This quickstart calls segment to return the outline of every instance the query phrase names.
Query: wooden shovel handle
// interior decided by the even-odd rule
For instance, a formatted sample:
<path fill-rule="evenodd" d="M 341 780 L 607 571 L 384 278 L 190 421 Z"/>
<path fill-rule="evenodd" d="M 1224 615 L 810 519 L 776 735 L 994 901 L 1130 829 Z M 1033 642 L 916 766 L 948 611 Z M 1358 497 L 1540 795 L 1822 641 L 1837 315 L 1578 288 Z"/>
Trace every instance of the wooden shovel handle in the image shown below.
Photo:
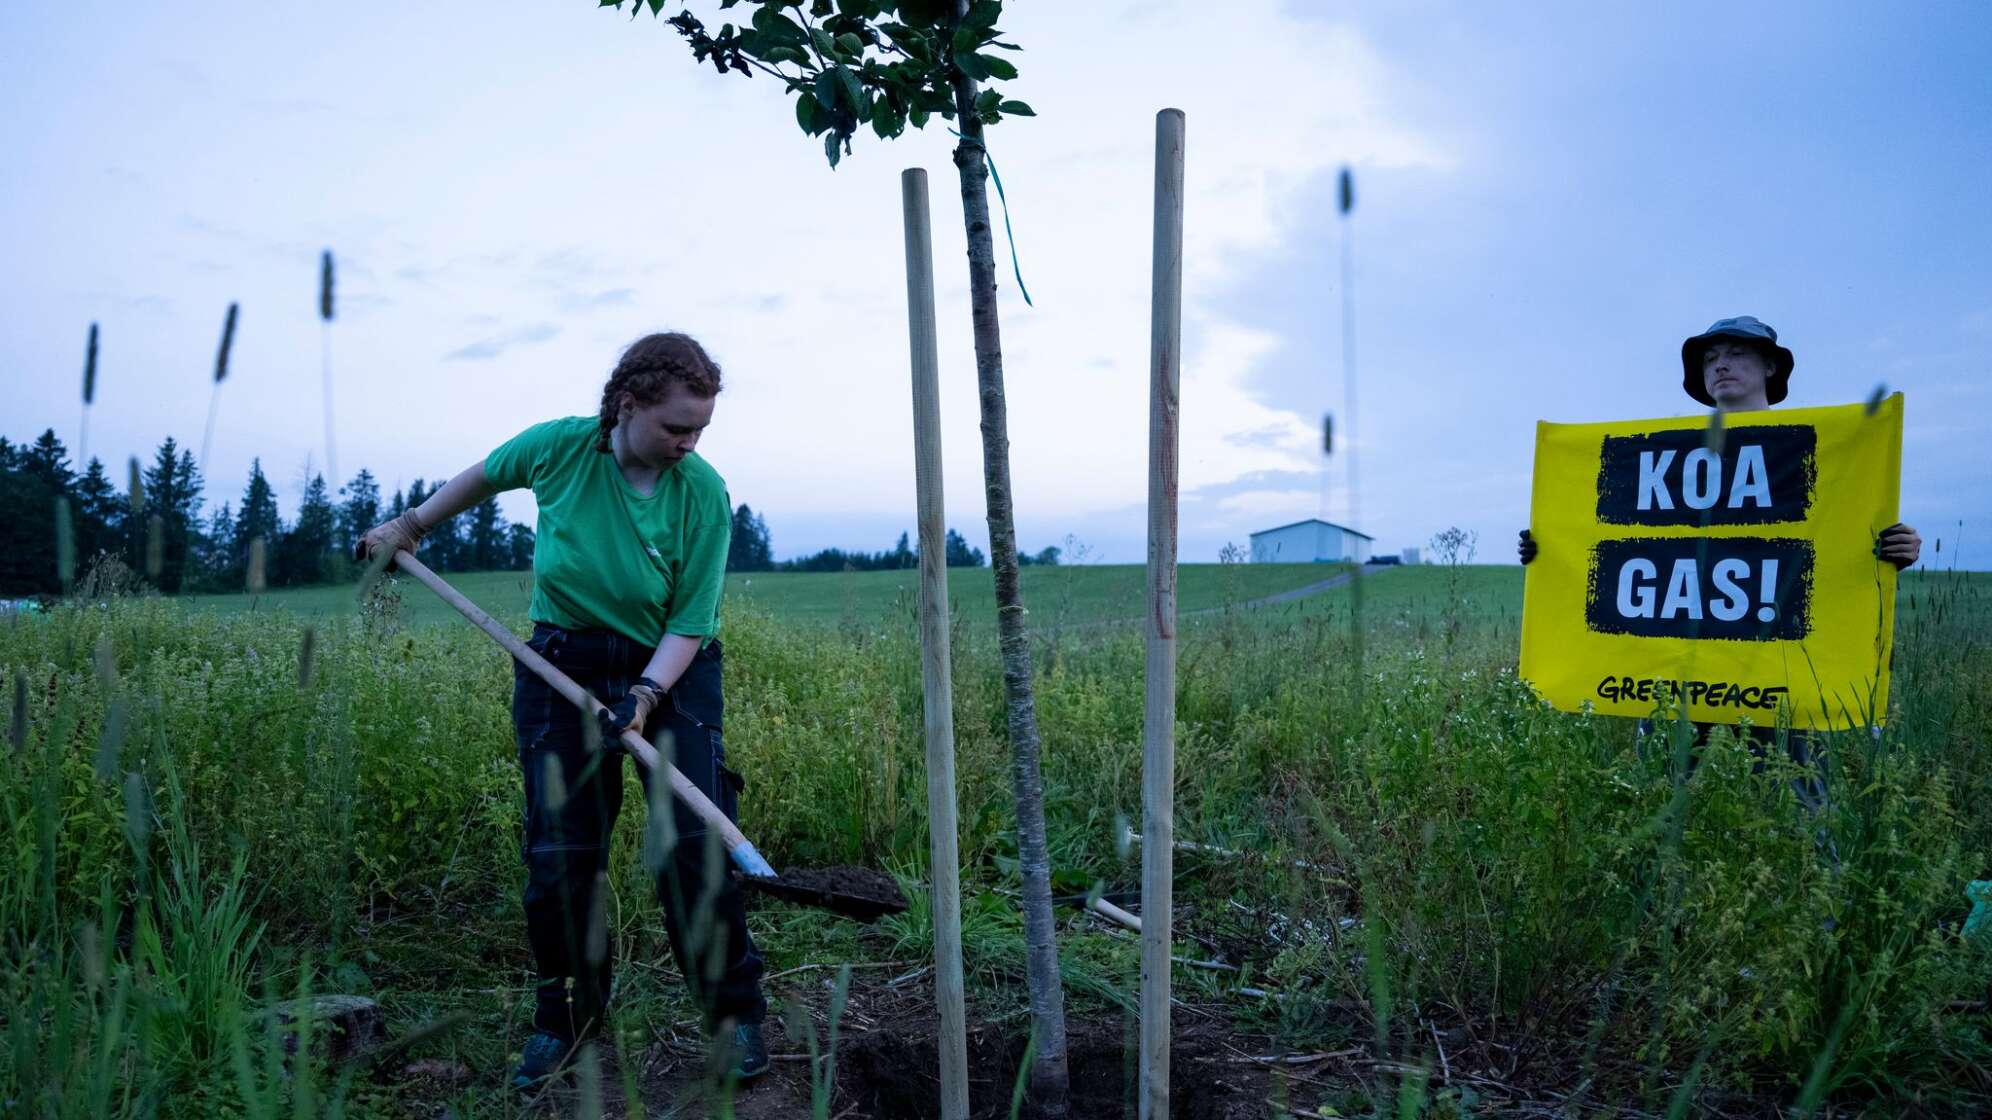
<path fill-rule="evenodd" d="M 590 717 L 606 707 L 569 677 L 404 549 L 394 554 L 398 568 L 423 583 Z M 625 729 L 620 740 L 642 765 L 669 780 L 673 792 L 707 825 L 719 833 L 733 858 L 747 874 L 773 877 L 774 873 L 737 826 L 695 785 L 665 759 L 637 732 Z"/>

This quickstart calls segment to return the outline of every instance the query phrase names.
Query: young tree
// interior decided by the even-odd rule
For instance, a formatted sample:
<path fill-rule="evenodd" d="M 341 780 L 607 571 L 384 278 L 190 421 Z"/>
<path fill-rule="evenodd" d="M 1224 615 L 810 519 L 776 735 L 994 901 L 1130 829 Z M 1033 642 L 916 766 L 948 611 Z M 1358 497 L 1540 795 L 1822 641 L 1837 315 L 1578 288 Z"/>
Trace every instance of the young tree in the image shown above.
<path fill-rule="evenodd" d="M 58 570 L 56 501 L 70 494 L 73 479 L 65 447 L 49 428 L 32 445 L 11 445 L 0 439 L 0 594 L 49 594 L 62 590 Z M 76 511 L 72 508 L 72 527 Z"/>
<path fill-rule="evenodd" d="M 99 553 L 117 548 L 113 528 L 117 522 L 120 498 L 101 461 L 93 456 L 83 476 L 78 478 L 73 488 L 76 506 L 75 512 L 76 554 L 79 574 L 87 570 Z"/>
<path fill-rule="evenodd" d="M 342 555 L 350 555 L 358 538 L 380 521 L 380 492 L 378 484 L 371 472 L 363 468 L 339 491 L 343 499 L 339 511 L 335 549 Z"/>
<path fill-rule="evenodd" d="M 735 508 L 732 520 L 732 531 L 726 568 L 730 571 L 750 572 L 771 570 L 773 566 L 771 541 L 765 521 L 744 503 Z"/>
<path fill-rule="evenodd" d="M 466 570 L 489 571 L 504 569 L 507 559 L 506 530 L 496 498 L 492 497 L 472 508 L 463 550 Z"/>
<path fill-rule="evenodd" d="M 237 589 L 241 584 L 233 565 L 237 545 L 235 520 L 230 503 L 224 502 L 211 516 L 206 536 L 206 544 L 199 561 L 199 585 L 204 590 L 217 591 Z"/>
<path fill-rule="evenodd" d="M 146 499 L 145 514 L 129 526 L 129 542 L 137 567 L 143 567 L 152 548 L 151 534 L 158 531 L 160 568 L 154 578 L 159 590 L 169 593 L 180 592 L 187 578 L 190 554 L 199 551 L 199 507 L 203 504 L 201 476 L 193 456 L 168 435 L 157 449 L 153 465 L 145 469 L 142 477 Z"/>
<path fill-rule="evenodd" d="M 252 472 L 241 501 L 231 545 L 230 582 L 240 588 L 247 577 L 253 541 L 262 540 L 266 557 L 274 555 L 283 528 L 275 494 L 260 466 L 260 458 L 252 460 Z"/>
<path fill-rule="evenodd" d="M 336 516 L 323 475 L 315 473 L 305 488 L 295 525 L 283 535 L 277 554 L 277 584 L 295 586 L 319 583 L 326 580 L 334 540 Z"/>
<path fill-rule="evenodd" d="M 892 552 L 888 554 L 888 568 L 895 570 L 905 570 L 917 567 L 917 554 L 910 545 L 909 534 L 902 531 Z"/>
<path fill-rule="evenodd" d="M 1031 652 L 1018 576 L 993 241 L 988 204 L 985 128 L 1007 116 L 1034 116 L 1031 108 L 979 83 L 1016 78 L 1017 67 L 997 52 L 1019 49 L 1000 38 L 1001 0 L 746 0 L 749 26 L 724 25 L 716 36 L 688 9 L 668 21 L 687 41 L 696 62 L 711 62 L 719 73 L 770 74 L 796 99 L 795 121 L 810 136 L 820 135 L 833 169 L 862 125 L 887 140 L 938 115 L 960 126 L 954 156 L 963 204 L 981 419 L 986 504 L 994 569 L 1016 808 L 1033 1025 L 1038 1048 L 1029 1088 L 1040 1115 L 1062 1118 L 1068 1111 L 1067 1042 L 1051 901 Z M 666 0 L 635 0 L 657 15 Z M 721 10 L 735 7 L 737 0 L 719 0 Z M 599 0 L 620 10 L 622 0 Z"/>
<path fill-rule="evenodd" d="M 945 535 L 945 564 L 949 567 L 979 567 L 984 563 L 985 557 L 981 550 L 973 547 L 956 531 L 950 528 Z"/>
<path fill-rule="evenodd" d="M 535 533 L 531 527 L 519 522 L 513 522 L 506 533 L 508 555 L 507 570 L 528 571 L 532 570 L 535 541 Z"/>

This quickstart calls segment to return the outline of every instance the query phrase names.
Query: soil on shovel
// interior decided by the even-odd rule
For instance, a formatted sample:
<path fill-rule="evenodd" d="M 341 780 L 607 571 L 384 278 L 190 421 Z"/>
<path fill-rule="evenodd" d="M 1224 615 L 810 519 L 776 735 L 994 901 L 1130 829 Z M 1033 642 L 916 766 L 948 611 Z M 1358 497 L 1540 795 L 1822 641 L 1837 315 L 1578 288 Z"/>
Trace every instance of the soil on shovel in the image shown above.
<path fill-rule="evenodd" d="M 875 903 L 882 909 L 893 912 L 903 911 L 908 904 L 896 881 L 890 875 L 871 869 L 852 867 L 832 867 L 812 869 L 790 869 L 783 872 L 776 881 L 781 893 L 797 892 L 816 895 L 827 906 L 840 897 Z M 749 883 L 763 882 L 749 879 Z"/>

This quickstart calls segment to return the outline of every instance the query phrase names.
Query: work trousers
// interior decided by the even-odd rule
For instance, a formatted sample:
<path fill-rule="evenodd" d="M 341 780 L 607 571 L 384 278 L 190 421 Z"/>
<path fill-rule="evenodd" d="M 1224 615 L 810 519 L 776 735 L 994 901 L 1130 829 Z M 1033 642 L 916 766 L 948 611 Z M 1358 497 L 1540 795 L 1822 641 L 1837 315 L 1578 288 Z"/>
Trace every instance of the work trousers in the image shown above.
<path fill-rule="evenodd" d="M 523 907 L 538 974 L 534 1026 L 564 1039 L 592 1038 L 604 1027 L 612 974 L 613 947 L 608 928 L 608 856 L 611 834 L 623 800 L 625 754 L 610 744 L 591 752 L 583 721 L 594 722 L 530 670 L 515 662 L 513 714 L 525 794 L 523 855 L 528 874 Z M 661 820 L 648 820 L 644 849 L 677 963 L 710 1028 L 722 1019 L 759 1024 L 766 1012 L 760 985 L 763 962 L 747 931 L 740 889 L 728 874 L 723 841 L 671 794 L 667 784 L 638 767 L 652 806 L 671 805 L 671 828 Z M 646 735 L 664 756 L 731 819 L 736 819 L 740 777 L 724 765 L 721 643 L 716 638 L 705 645 L 647 720 Z M 637 680 L 654 650 L 611 630 L 568 630 L 540 622 L 528 645 L 594 696 L 612 704 Z"/>

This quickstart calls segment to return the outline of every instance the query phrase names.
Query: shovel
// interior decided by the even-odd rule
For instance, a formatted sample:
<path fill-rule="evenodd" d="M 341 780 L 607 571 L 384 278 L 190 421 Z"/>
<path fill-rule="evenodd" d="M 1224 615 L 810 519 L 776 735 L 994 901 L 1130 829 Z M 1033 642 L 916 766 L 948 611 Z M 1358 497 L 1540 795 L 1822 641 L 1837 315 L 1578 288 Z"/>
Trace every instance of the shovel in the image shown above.
<path fill-rule="evenodd" d="M 909 905 L 893 879 L 882 873 L 860 869 L 792 873 L 788 878 L 778 875 L 740 830 L 702 791 L 666 760 L 638 732 L 625 729 L 620 742 L 650 773 L 667 778 L 674 793 L 692 812 L 720 835 L 745 885 L 783 900 L 819 908 L 866 923 L 888 914 L 904 912 Z M 408 552 L 399 550 L 393 557 L 400 570 L 422 582 L 590 717 L 605 706 Z"/>

